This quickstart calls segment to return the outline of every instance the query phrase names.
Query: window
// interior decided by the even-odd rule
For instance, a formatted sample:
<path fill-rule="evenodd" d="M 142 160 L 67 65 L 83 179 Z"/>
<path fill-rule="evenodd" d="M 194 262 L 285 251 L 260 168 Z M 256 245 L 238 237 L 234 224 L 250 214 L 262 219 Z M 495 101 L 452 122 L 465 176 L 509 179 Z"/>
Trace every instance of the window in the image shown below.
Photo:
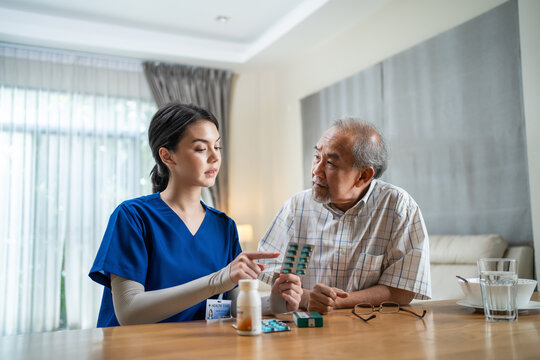
<path fill-rule="evenodd" d="M 126 199 L 151 193 L 149 176 L 153 161 L 147 142 L 147 127 L 156 107 L 150 95 L 139 62 L 89 57 L 84 55 L 4 46 L 0 44 L 0 265 L 0 291 L 5 295 L 0 298 L 0 327 L 2 335 L 67 328 L 86 328 L 95 326 L 103 288 L 90 281 L 87 275 L 106 227 L 109 216 L 117 205 Z"/>

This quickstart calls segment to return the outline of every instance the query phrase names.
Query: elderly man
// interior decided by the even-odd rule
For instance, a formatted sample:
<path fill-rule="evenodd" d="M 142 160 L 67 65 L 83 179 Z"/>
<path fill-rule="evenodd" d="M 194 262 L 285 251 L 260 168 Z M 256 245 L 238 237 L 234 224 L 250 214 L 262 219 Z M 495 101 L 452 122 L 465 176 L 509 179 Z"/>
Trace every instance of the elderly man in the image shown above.
<path fill-rule="evenodd" d="M 369 303 L 376 305 L 386 301 L 408 304 L 412 299 L 429 299 L 431 295 L 430 280 L 428 235 L 419 207 L 410 195 L 402 189 L 377 179 L 383 174 L 387 164 L 387 151 L 382 137 L 370 124 L 354 119 L 343 119 L 338 121 L 326 131 L 315 146 L 312 168 L 312 188 L 299 193 L 287 200 L 258 246 L 260 251 L 278 251 L 283 254 L 289 241 L 311 244 L 315 247 L 303 284 L 304 292 L 299 306 L 310 311 L 325 313 L 337 308 L 349 308 L 360 303 Z M 267 262 L 267 271 L 260 279 L 270 283 L 273 272 L 280 271 L 282 256 L 276 261 Z"/>

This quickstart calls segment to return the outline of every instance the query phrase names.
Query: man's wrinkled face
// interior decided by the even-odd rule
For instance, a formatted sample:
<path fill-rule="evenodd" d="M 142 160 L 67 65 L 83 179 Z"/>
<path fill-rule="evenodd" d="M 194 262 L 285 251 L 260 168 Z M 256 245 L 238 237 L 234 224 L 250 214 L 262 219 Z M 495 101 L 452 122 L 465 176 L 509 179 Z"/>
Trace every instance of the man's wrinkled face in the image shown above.
<path fill-rule="evenodd" d="M 338 204 L 355 200 L 358 195 L 358 190 L 355 186 L 361 176 L 361 169 L 353 168 L 354 160 L 352 152 L 354 144 L 354 139 L 351 133 L 340 130 L 336 127 L 332 127 L 324 133 L 315 147 L 315 151 L 312 164 L 312 186 L 314 199 L 319 202 Z"/>

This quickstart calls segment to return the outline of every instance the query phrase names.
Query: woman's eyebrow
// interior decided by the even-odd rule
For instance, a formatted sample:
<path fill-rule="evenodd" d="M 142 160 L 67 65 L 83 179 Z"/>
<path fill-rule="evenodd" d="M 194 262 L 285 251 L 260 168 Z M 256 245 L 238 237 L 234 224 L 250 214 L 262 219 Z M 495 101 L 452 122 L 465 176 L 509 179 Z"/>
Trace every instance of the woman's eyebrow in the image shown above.
<path fill-rule="evenodd" d="M 196 139 L 192 140 L 192 143 L 198 142 L 202 142 L 208 144 L 210 143 L 210 141 L 206 139 L 202 138 L 194 138 Z M 216 142 L 221 140 L 221 135 L 216 141 Z"/>

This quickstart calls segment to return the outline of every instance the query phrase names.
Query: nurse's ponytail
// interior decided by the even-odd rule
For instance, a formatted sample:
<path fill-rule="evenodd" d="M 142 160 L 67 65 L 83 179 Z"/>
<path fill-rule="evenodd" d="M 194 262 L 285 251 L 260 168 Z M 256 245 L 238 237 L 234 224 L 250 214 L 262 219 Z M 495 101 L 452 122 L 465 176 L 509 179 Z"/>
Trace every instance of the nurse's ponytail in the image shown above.
<path fill-rule="evenodd" d="M 200 107 L 190 104 L 170 103 L 160 108 L 153 117 L 149 127 L 148 134 L 149 144 L 156 164 L 150 172 L 153 192 L 161 192 L 166 189 L 169 181 L 169 168 L 163 163 L 159 154 L 159 149 L 163 147 L 174 152 L 179 142 L 182 138 L 188 126 L 200 120 L 206 120 L 211 122 L 219 129 L 218 122 L 212 113 Z"/>
<path fill-rule="evenodd" d="M 167 168 L 165 171 L 160 172 L 159 167 L 160 167 L 157 163 L 153 168 L 150 173 L 152 184 L 152 189 L 153 193 L 157 192 L 161 192 L 167 188 L 169 177 L 169 172 Z M 162 164 L 161 167 L 165 166 L 166 165 Z M 161 159 L 158 161 L 161 162 Z"/>

